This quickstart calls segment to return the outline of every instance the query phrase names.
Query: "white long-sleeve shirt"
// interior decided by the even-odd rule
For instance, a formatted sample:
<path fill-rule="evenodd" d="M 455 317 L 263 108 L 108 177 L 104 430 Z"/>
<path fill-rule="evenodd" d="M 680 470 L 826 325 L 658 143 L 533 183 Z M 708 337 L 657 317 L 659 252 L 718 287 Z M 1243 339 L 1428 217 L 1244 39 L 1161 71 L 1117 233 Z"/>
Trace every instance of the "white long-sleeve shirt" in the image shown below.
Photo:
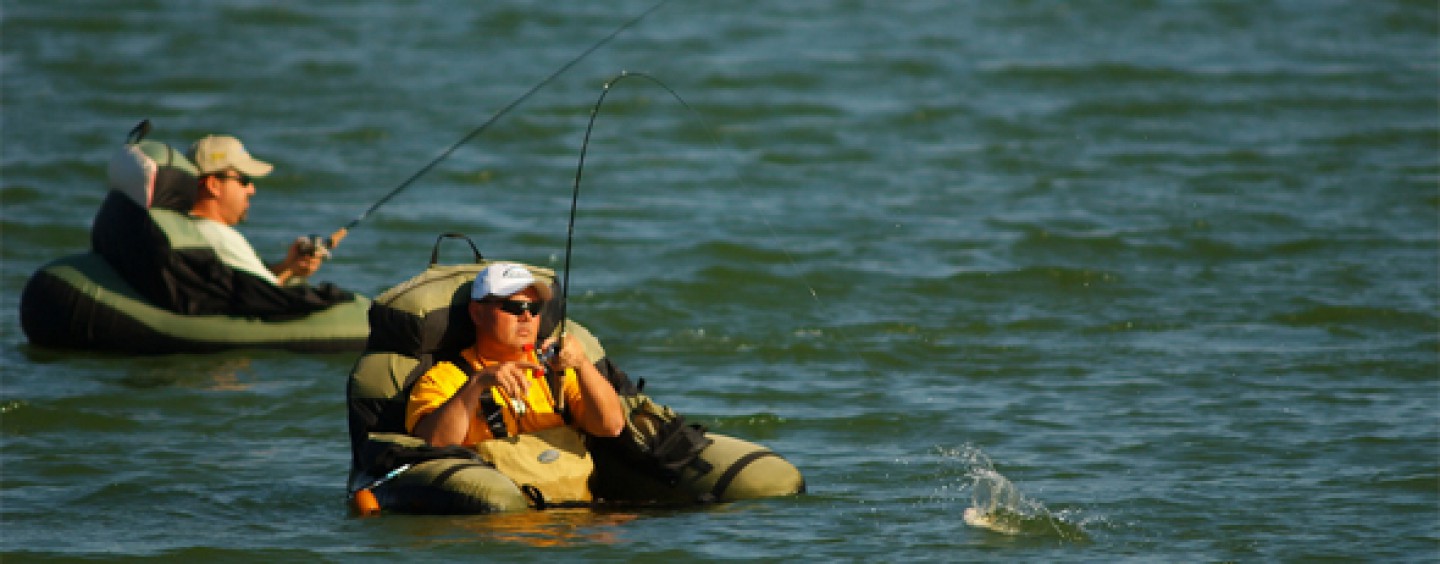
<path fill-rule="evenodd" d="M 251 273 L 278 286 L 280 282 L 273 272 L 263 262 L 246 238 L 231 226 L 206 218 L 192 218 L 198 232 L 216 251 L 221 261 L 232 268 Z"/>

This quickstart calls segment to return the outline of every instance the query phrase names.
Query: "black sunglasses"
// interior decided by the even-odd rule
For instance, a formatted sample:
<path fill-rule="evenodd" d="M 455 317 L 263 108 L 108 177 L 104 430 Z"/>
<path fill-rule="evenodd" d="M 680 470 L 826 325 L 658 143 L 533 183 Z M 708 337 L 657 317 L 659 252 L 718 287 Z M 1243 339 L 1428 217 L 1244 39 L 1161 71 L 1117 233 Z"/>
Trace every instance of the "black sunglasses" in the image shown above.
<path fill-rule="evenodd" d="M 544 302 L 538 301 L 524 301 L 505 299 L 499 299 L 497 300 L 486 300 L 491 303 L 495 303 L 500 310 L 515 316 L 520 316 L 527 312 L 535 316 L 539 316 L 544 305 Z"/>
<path fill-rule="evenodd" d="M 253 180 L 250 176 L 237 172 L 233 175 L 221 174 L 214 174 L 213 176 L 218 178 L 235 180 L 242 185 L 248 185 L 252 184 Z"/>

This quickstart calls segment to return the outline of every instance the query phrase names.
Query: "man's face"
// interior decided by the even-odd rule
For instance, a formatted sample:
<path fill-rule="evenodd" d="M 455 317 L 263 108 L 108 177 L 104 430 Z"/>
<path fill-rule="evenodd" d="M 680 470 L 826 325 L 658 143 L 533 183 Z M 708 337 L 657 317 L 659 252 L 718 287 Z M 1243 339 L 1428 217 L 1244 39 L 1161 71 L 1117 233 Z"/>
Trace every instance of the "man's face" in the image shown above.
<path fill-rule="evenodd" d="M 212 176 L 212 188 L 220 208 L 220 213 L 223 223 L 233 226 L 244 220 L 247 216 L 250 198 L 255 192 L 255 187 L 252 180 L 232 170 Z"/>
<path fill-rule="evenodd" d="M 538 312 L 522 311 L 518 313 L 507 311 L 500 302 L 505 301 L 522 302 L 540 305 L 539 295 L 532 286 L 503 300 L 492 296 L 481 302 L 472 302 L 470 311 L 477 328 L 477 333 L 483 338 L 487 337 L 504 346 L 518 350 L 535 343 L 538 334 L 540 319 Z"/>

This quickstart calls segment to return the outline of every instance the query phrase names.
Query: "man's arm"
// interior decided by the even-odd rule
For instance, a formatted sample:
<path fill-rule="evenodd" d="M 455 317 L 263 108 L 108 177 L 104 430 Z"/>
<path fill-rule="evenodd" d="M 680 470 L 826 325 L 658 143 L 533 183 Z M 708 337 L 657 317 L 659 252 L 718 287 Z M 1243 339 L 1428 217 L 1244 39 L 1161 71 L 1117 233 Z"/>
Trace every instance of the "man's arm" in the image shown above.
<path fill-rule="evenodd" d="M 582 415 L 575 423 L 588 434 L 601 437 L 616 437 L 623 431 L 625 424 L 623 408 L 613 386 L 598 370 L 585 352 L 583 346 L 574 335 L 566 335 L 565 344 L 557 361 L 561 369 L 573 368 L 576 372 L 582 400 L 585 404 L 585 409 L 579 411 Z"/>
<path fill-rule="evenodd" d="M 413 435 L 424 440 L 432 446 L 462 445 L 469 431 L 472 419 L 478 412 L 483 394 L 491 393 L 491 387 L 499 386 L 508 397 L 526 397 L 530 379 L 526 377 L 527 370 L 537 370 L 540 366 L 527 362 L 507 362 L 486 367 L 472 375 L 455 393 L 436 409 L 420 417 L 412 431 Z"/>

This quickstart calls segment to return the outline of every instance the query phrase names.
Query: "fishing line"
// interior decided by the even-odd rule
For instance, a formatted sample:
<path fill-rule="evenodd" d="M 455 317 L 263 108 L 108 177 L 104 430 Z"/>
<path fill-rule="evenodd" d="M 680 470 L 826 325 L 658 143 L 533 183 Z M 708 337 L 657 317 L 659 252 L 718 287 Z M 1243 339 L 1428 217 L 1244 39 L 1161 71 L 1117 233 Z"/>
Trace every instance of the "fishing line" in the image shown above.
<path fill-rule="evenodd" d="M 673 89 L 662 81 L 648 74 L 624 71 L 604 84 L 601 93 L 592 109 L 582 143 L 573 186 L 571 211 L 568 222 L 559 311 L 559 338 L 551 350 L 544 353 L 546 358 L 557 353 L 564 341 L 568 304 L 574 233 L 578 207 L 578 201 L 584 166 L 593 129 L 605 100 L 616 84 L 630 78 L 643 78 L 659 86 L 667 92 L 699 121 L 704 132 L 708 135 L 711 146 L 718 149 L 720 145 L 717 134 L 705 119 L 703 114 L 693 107 Z M 778 245 L 795 275 L 806 288 L 817 307 L 823 307 L 815 288 L 800 274 L 798 265 L 788 249 L 782 245 Z M 770 222 L 761 215 L 762 220 L 774 241 L 779 241 L 779 236 Z M 845 347 L 853 352 L 853 348 Z"/>
<path fill-rule="evenodd" d="M 578 207 L 578 201 L 584 166 L 590 140 L 602 106 L 613 86 L 626 79 L 633 77 L 647 79 L 668 92 L 685 108 L 699 115 L 678 93 L 658 79 L 647 74 L 622 71 L 621 73 L 603 84 L 601 93 L 592 108 L 582 142 L 573 184 L 571 208 L 568 223 L 561 289 L 559 316 L 559 337 L 551 350 L 544 353 L 546 357 L 556 355 L 563 346 L 566 329 L 565 321 L 567 315 L 574 232 Z"/>
<path fill-rule="evenodd" d="M 369 215 L 398 195 L 452 154 L 461 146 L 473 139 L 545 86 L 600 48 L 607 44 L 620 34 L 633 26 L 669 2 L 671 0 L 660 0 L 648 9 L 617 27 L 610 33 L 573 58 L 494 114 L 484 122 L 447 148 L 440 154 L 413 174 L 355 218 L 333 233 L 330 237 L 318 242 L 324 244 L 325 248 L 332 248 L 340 243 L 350 230 L 366 219 Z"/>

